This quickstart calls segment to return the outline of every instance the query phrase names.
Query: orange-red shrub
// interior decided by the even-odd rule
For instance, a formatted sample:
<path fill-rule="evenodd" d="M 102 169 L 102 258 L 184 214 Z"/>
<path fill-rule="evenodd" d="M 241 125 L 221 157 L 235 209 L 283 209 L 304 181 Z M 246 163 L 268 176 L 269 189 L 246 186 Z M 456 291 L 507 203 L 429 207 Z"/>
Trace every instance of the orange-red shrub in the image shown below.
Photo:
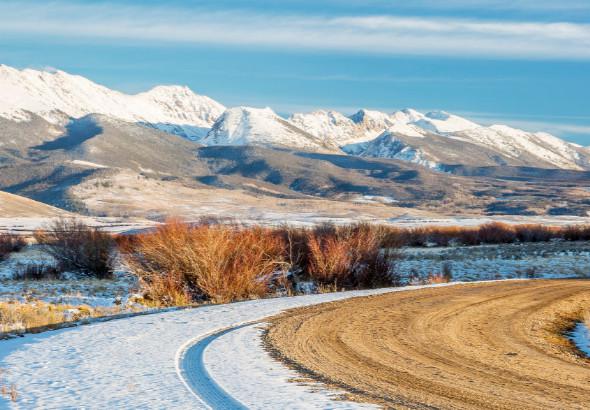
<path fill-rule="evenodd" d="M 358 288 L 397 285 L 393 263 L 397 255 L 390 250 L 382 250 L 382 244 L 384 232 L 382 228 L 366 224 L 348 226 L 325 226 L 319 227 L 307 233 L 307 242 L 309 249 L 309 264 L 307 268 L 308 276 L 319 284 L 345 288 Z"/>
<path fill-rule="evenodd" d="M 127 252 L 125 258 L 130 269 L 141 279 L 148 297 L 164 305 L 177 304 L 174 299 L 186 299 L 190 301 L 201 299 L 223 302 L 263 296 L 268 293 L 273 274 L 285 268 L 284 252 L 285 248 L 284 239 L 275 230 L 259 227 L 245 228 L 234 224 L 228 225 L 204 224 L 193 226 L 174 220 L 159 227 L 153 232 L 138 235 L 133 252 Z"/>

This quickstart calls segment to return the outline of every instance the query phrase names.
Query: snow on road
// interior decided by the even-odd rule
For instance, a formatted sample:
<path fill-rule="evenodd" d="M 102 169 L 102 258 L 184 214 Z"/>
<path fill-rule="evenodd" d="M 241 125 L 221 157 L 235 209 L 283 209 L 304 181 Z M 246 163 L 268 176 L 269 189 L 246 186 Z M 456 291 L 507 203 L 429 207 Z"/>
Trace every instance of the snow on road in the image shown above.
<path fill-rule="evenodd" d="M 18 392 L 18 401 L 13 403 L 1 398 L 0 406 L 4 408 L 85 409 L 123 408 L 193 409 L 209 407 L 191 383 L 187 382 L 186 371 L 198 372 L 190 375 L 194 379 L 216 376 L 210 386 L 216 386 L 222 400 L 237 401 L 244 403 L 273 403 L 275 408 L 298 407 L 297 401 L 281 402 L 290 398 L 282 389 L 297 389 L 296 383 L 286 383 L 288 376 L 285 372 L 275 381 L 260 377 L 266 364 L 277 370 L 277 364 L 267 357 L 264 362 L 255 363 L 255 358 L 262 358 L 261 347 L 251 343 L 237 341 L 230 332 L 214 337 L 200 346 L 204 348 L 205 365 L 187 364 L 182 359 L 196 359 L 188 353 L 193 346 L 216 332 L 260 320 L 290 308 L 392 291 L 416 289 L 421 287 L 346 292 L 251 301 L 224 305 L 213 305 L 188 310 L 165 312 L 44 333 L 0 342 L 0 366 L 3 370 L 3 381 L 6 385 L 15 384 Z M 225 355 L 224 366 L 235 366 L 235 372 L 219 372 L 219 362 L 214 367 L 210 361 L 216 354 L 220 361 Z M 253 391 L 258 394 L 248 400 L 243 378 L 250 371 Z M 318 400 L 327 400 L 325 395 L 318 395 Z M 309 388 L 300 385 L 300 392 Z M 219 356 L 219 347 L 224 355 Z M 211 373 L 206 367 L 213 367 Z"/>
<path fill-rule="evenodd" d="M 204 352 L 204 362 L 208 372 L 224 391 L 247 408 L 254 409 L 267 409 L 276 408 L 278 402 L 281 408 L 314 410 L 315 409 L 373 409 L 378 407 L 373 405 L 356 403 L 341 400 L 335 401 L 343 392 L 319 389 L 317 384 L 302 384 L 300 374 L 270 357 L 264 348 L 260 337 L 263 332 L 264 325 L 260 323 L 241 327 L 226 332 L 210 341 Z"/>

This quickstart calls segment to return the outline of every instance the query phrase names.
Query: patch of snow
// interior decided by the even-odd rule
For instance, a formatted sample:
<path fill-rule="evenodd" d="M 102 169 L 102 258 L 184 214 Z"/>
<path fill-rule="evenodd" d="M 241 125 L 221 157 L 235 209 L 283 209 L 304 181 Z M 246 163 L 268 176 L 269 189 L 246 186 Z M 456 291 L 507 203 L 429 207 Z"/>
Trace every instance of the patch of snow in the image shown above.
<path fill-rule="evenodd" d="M 492 280 L 522 278 L 553 278 L 590 277 L 590 246 L 584 243 L 566 242 L 534 243 L 499 245 L 486 245 L 471 247 L 461 247 L 405 248 L 400 253 L 400 260 L 395 263 L 396 272 L 404 279 L 417 278 L 425 278 L 430 274 L 441 274 L 446 270 L 451 272 L 454 280 L 467 281 Z"/>
<path fill-rule="evenodd" d="M 342 392 L 318 389 L 318 385 L 312 382 L 306 385 L 292 380 L 302 378 L 297 372 L 272 359 L 264 348 L 261 338 L 264 325 L 250 325 L 229 332 L 214 340 L 205 351 L 204 358 L 207 369 L 211 376 L 220 383 L 222 388 L 234 398 L 250 409 L 265 409 L 276 408 L 279 402 L 281 408 L 302 409 L 374 409 L 378 406 L 355 403 L 337 399 Z"/>
<path fill-rule="evenodd" d="M 364 146 L 362 152 L 358 155 L 367 157 L 386 158 L 396 159 L 421 165 L 434 170 L 440 170 L 441 166 L 434 157 L 430 156 L 420 148 L 416 148 L 405 143 L 396 137 L 395 133 L 390 131 L 386 131 L 377 138 Z"/>
<path fill-rule="evenodd" d="M 590 330 L 585 323 L 578 322 L 572 331 L 568 335 L 577 348 L 582 352 L 588 357 L 590 357 Z"/>
<path fill-rule="evenodd" d="M 108 167 L 104 165 L 91 162 L 82 160 L 73 160 L 69 162 L 75 165 L 79 165 L 88 167 L 93 168 L 108 168 Z"/>

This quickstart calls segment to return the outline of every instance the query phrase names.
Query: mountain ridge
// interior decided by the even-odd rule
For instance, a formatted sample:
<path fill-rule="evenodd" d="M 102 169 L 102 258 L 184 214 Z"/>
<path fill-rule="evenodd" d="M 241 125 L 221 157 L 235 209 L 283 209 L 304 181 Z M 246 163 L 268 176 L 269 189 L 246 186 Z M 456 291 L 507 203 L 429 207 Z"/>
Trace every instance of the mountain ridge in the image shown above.
<path fill-rule="evenodd" d="M 548 133 L 523 131 L 506 125 L 484 126 L 445 111 L 434 111 L 422 113 L 412 109 L 405 109 L 391 113 L 362 109 L 349 116 L 333 110 L 319 110 L 309 113 L 296 113 L 287 118 L 282 118 L 269 108 L 237 107 L 227 108 L 209 97 L 196 94 L 187 86 L 169 85 L 156 86 L 147 91 L 131 95 L 110 89 L 78 75 L 74 75 L 58 70 L 48 71 L 29 69 L 20 70 L 0 64 L 0 117 L 17 124 L 36 121 L 37 116 L 51 124 L 59 126 L 92 114 L 102 115 L 156 129 L 207 145 L 259 145 L 322 152 L 344 153 L 351 155 L 397 159 L 418 164 L 434 170 L 444 170 L 446 166 L 463 165 L 496 165 L 531 166 L 578 170 L 590 169 L 590 149 L 565 141 Z"/>

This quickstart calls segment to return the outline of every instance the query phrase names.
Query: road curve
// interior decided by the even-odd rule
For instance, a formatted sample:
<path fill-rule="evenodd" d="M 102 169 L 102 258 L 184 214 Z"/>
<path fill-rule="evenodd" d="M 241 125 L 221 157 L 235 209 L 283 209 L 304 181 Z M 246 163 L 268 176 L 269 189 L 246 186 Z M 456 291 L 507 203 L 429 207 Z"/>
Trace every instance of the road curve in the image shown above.
<path fill-rule="evenodd" d="M 590 280 L 544 280 L 540 281 L 502 282 L 456 286 L 441 289 L 424 289 L 409 293 L 395 293 L 297 309 L 274 319 L 267 338 L 277 353 L 306 374 L 352 393 L 359 399 L 396 408 L 515 409 L 587 409 L 590 402 L 590 361 L 573 354 L 561 338 L 555 336 L 555 320 L 566 317 L 582 308 L 590 309 Z"/>
<path fill-rule="evenodd" d="M 211 409 L 242 410 L 248 409 L 247 407 L 227 393 L 211 376 L 206 367 L 204 361 L 204 352 L 209 345 L 227 333 L 238 330 L 253 323 L 247 323 L 218 331 L 197 340 L 189 342 L 179 353 L 178 358 L 178 374 L 184 382 L 187 387 L 196 397 L 201 402 Z"/>
<path fill-rule="evenodd" d="M 182 409 L 209 408 L 205 400 L 199 400 L 187 387 L 185 379 L 179 377 L 178 357 L 186 348 L 187 341 L 202 339 L 218 331 L 275 315 L 287 309 L 361 296 L 391 292 L 415 290 L 415 287 L 358 291 L 257 300 L 223 305 L 213 305 L 192 309 L 139 316 L 48 332 L 0 342 L 0 367 L 5 385 L 15 384 L 18 392 L 17 402 L 11 402 L 0 396 L 0 408 L 39 409 L 55 409 L 74 408 L 97 409 L 111 408 L 142 409 L 153 408 Z"/>

